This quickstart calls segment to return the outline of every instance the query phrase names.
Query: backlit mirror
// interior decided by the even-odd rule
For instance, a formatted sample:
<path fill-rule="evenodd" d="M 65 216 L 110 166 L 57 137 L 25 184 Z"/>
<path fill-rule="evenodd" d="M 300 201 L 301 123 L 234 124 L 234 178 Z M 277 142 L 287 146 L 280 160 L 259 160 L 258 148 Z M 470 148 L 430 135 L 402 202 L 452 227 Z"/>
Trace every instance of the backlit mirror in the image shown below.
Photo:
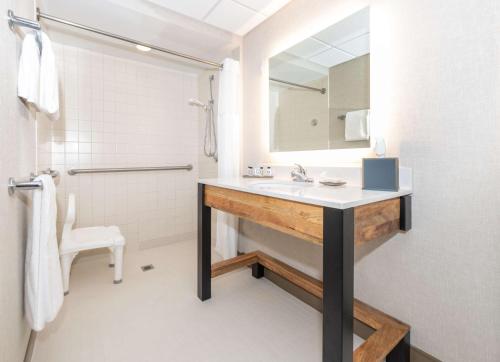
<path fill-rule="evenodd" d="M 292 151 L 370 147 L 370 44 L 369 7 L 361 10 L 269 59 L 269 106 L 271 151 Z"/>

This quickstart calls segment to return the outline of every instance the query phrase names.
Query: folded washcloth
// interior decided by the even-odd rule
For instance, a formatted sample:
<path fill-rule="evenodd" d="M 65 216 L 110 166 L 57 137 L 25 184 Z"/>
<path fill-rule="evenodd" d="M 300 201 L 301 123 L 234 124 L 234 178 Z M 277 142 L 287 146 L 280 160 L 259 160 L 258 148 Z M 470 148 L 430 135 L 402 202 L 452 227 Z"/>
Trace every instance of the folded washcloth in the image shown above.
<path fill-rule="evenodd" d="M 345 141 L 361 141 L 369 139 L 369 122 L 370 110 L 359 110 L 357 111 L 347 112 L 345 120 Z"/>

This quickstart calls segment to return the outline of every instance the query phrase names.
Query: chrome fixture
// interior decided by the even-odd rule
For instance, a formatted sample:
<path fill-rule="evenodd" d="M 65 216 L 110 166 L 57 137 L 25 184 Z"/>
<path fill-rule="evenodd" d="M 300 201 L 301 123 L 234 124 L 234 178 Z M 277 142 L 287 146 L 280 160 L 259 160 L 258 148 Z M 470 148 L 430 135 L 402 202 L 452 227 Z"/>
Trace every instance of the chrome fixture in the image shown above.
<path fill-rule="evenodd" d="M 187 165 L 177 166 L 146 167 L 141 167 L 119 168 L 103 168 L 81 169 L 71 169 L 67 171 L 69 175 L 85 174 L 96 173 L 115 173 L 132 172 L 155 171 L 162 171 L 167 170 L 165 171 L 176 170 L 186 170 L 191 171 L 194 167 L 190 164 Z"/>
<path fill-rule="evenodd" d="M 8 183 L 8 191 L 11 196 L 17 190 L 28 190 L 43 189 L 43 185 L 41 181 L 35 181 L 35 179 L 38 175 L 31 174 L 29 181 L 16 181 L 13 177 L 9 178 Z M 54 178 L 59 176 L 59 172 L 55 170 L 49 169 L 41 171 L 39 175 L 41 174 L 48 174 Z"/>
<path fill-rule="evenodd" d="M 214 75 L 210 75 L 209 78 L 210 98 L 207 105 L 204 103 L 196 99 L 190 98 L 187 103 L 192 106 L 196 106 L 202 108 L 205 113 L 205 118 L 206 122 L 205 127 L 204 142 L 204 146 L 203 150 L 206 157 L 213 158 L 216 162 L 218 161 L 217 138 L 214 111 L 213 87 Z"/>
<path fill-rule="evenodd" d="M 189 105 L 193 106 L 197 106 L 203 108 L 204 110 L 207 109 L 208 106 L 202 102 L 196 99 L 192 98 L 190 98 L 188 102 Z"/>
<path fill-rule="evenodd" d="M 52 16 L 41 12 L 39 8 L 37 8 L 37 20 L 45 19 L 94 33 L 129 43 L 134 45 L 152 49 L 157 51 L 196 62 L 201 63 L 215 67 L 221 70 L 224 66 L 220 63 L 204 59 L 194 56 L 175 51 L 139 41 L 102 30 Z M 14 25 L 28 27 L 36 30 L 40 30 L 41 26 L 39 22 L 33 21 L 28 19 L 15 16 L 12 10 L 8 10 L 8 20 L 9 26 L 13 29 Z"/>
<path fill-rule="evenodd" d="M 312 178 L 307 177 L 307 173 L 304 167 L 299 164 L 295 164 L 296 166 L 297 167 L 292 170 L 291 175 L 293 181 L 298 182 L 306 182 L 310 183 L 314 181 Z"/>
<path fill-rule="evenodd" d="M 35 30 L 41 30 L 41 27 L 39 23 L 28 19 L 19 17 L 14 14 L 12 10 L 9 9 L 7 13 L 8 23 L 11 30 L 14 30 L 14 26 L 26 27 Z"/>
<path fill-rule="evenodd" d="M 304 85 L 287 81 L 278 79 L 276 78 L 271 78 L 270 76 L 269 80 L 275 82 L 289 85 L 295 87 L 302 88 L 314 91 L 320 92 L 321 94 L 325 94 L 326 92 L 326 88 L 318 88 Z"/>

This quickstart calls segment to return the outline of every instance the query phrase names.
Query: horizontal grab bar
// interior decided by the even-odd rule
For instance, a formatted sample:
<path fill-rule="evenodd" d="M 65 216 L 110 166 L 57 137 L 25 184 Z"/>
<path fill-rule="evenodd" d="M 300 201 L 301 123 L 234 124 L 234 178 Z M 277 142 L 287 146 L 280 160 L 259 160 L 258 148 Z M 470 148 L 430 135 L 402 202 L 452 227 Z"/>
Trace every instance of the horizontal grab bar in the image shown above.
<path fill-rule="evenodd" d="M 151 171 L 174 170 L 186 170 L 191 171 L 194 167 L 190 164 L 187 165 L 177 166 L 146 167 L 142 167 L 120 168 L 104 168 L 82 169 L 71 169 L 67 171 L 69 175 L 85 174 L 94 173 L 107 173 L 136 172 Z"/>

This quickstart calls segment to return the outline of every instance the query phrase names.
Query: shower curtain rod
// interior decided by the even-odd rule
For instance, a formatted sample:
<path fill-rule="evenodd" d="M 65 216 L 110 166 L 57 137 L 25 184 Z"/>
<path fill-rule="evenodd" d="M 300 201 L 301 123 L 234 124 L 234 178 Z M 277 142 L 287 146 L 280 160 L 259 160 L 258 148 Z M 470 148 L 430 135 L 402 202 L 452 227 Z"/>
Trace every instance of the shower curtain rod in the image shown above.
<path fill-rule="evenodd" d="M 87 31 L 133 44 L 143 46 L 161 52 L 193 61 L 213 66 L 219 69 L 223 68 L 222 64 L 186 54 L 146 43 L 105 31 L 63 19 L 47 14 L 41 12 L 39 8 L 37 8 L 37 20 L 45 19 Z M 8 21 L 10 26 L 16 25 L 29 27 L 33 29 L 40 30 L 40 24 L 31 20 L 15 16 L 15 14 L 10 10 L 8 10 Z"/>
<path fill-rule="evenodd" d="M 326 88 L 318 88 L 304 85 L 296 83 L 283 80 L 275 78 L 270 77 L 269 80 L 275 82 L 290 85 L 292 86 L 306 89 L 319 92 L 322 94 L 325 94 L 326 92 Z"/>

